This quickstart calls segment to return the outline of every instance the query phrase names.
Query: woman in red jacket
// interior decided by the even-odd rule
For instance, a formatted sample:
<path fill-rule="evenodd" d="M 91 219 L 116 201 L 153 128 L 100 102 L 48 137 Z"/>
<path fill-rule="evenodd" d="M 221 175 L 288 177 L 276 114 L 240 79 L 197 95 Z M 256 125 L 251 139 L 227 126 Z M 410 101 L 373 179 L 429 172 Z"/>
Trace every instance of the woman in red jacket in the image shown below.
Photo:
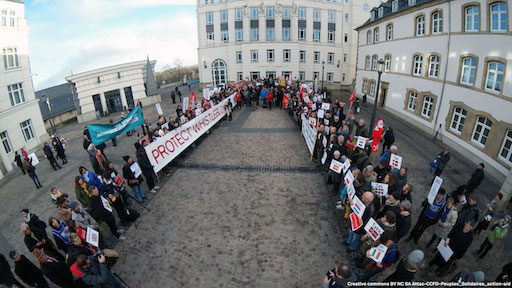
<path fill-rule="evenodd" d="M 239 90 L 236 95 L 236 97 L 237 107 L 241 108 L 242 104 L 242 101 L 241 94 L 240 90 Z"/>
<path fill-rule="evenodd" d="M 269 109 L 271 110 L 273 97 L 273 89 L 271 89 L 267 94 L 267 100 Z"/>

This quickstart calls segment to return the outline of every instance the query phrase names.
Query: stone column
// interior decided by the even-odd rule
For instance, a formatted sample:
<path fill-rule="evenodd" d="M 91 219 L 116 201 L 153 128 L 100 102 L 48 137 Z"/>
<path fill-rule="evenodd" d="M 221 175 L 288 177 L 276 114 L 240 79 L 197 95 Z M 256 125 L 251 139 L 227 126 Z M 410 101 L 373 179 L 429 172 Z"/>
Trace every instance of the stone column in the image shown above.
<path fill-rule="evenodd" d="M 128 106 L 125 93 L 123 88 L 118 89 L 120 90 L 120 96 L 123 108 L 123 111 L 127 111 L 128 110 Z"/>
<path fill-rule="evenodd" d="M 499 192 L 503 194 L 503 198 L 499 204 L 499 211 L 504 212 L 509 202 L 512 195 L 512 169 L 511 169 L 508 174 Z"/>
<path fill-rule="evenodd" d="M 106 98 L 103 92 L 101 92 L 100 95 L 100 100 L 102 105 L 102 109 L 104 114 L 109 113 L 108 108 L 107 101 L 106 103 Z"/>

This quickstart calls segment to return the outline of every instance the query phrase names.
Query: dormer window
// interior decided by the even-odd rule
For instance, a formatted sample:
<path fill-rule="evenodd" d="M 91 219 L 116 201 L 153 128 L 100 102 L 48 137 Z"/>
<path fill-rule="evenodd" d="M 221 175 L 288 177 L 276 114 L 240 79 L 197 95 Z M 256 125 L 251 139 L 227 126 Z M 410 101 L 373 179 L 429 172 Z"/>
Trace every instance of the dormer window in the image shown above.
<path fill-rule="evenodd" d="M 412 6 L 416 5 L 416 0 L 408 0 L 408 6 Z"/>
<path fill-rule="evenodd" d="M 392 11 L 393 13 L 397 11 L 398 9 L 398 0 L 396 0 L 392 2 Z"/>
<path fill-rule="evenodd" d="M 375 11 L 372 11 L 371 14 L 371 21 L 374 21 L 375 19 Z"/>
<path fill-rule="evenodd" d="M 383 17 L 383 9 L 385 8 L 381 7 L 378 9 L 378 17 L 381 18 Z"/>

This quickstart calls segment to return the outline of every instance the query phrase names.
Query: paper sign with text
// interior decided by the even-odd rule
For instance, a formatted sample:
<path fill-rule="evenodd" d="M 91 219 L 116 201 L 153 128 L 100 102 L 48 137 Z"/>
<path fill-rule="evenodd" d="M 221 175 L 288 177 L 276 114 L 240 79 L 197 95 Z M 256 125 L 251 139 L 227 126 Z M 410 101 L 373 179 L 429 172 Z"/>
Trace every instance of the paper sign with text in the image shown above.
<path fill-rule="evenodd" d="M 369 234 L 371 238 L 375 241 L 379 239 L 381 234 L 385 231 L 384 230 L 373 218 L 370 218 L 370 219 L 367 224 L 366 224 L 364 229 Z"/>
<path fill-rule="evenodd" d="M 163 115 L 163 113 L 160 103 L 156 103 L 155 105 L 156 111 L 157 109 L 157 114 L 159 115 Z"/>
<path fill-rule="evenodd" d="M 446 241 L 445 239 L 441 239 L 438 245 L 437 244 L 437 249 L 442 256 L 446 262 L 451 258 L 454 252 L 453 251 L 448 244 L 445 248 L 445 245 L 444 245 Z"/>
<path fill-rule="evenodd" d="M 363 137 L 362 138 L 361 136 L 357 138 L 357 142 L 356 146 L 362 149 L 364 149 L 367 141 L 367 138 Z"/>
<path fill-rule="evenodd" d="M 363 224 L 363 222 L 361 218 L 354 212 L 350 214 L 349 217 L 351 221 L 351 227 L 352 231 L 354 231 L 360 228 Z"/>
<path fill-rule="evenodd" d="M 440 188 L 443 182 L 443 180 L 441 177 L 437 176 L 436 176 L 433 182 L 431 187 L 427 198 L 429 203 L 431 204 L 433 203 Z"/>
<path fill-rule="evenodd" d="M 104 208 L 110 212 L 112 212 L 112 208 L 108 200 L 102 196 L 100 195 L 101 200 Z"/>
<path fill-rule="evenodd" d="M 317 117 L 320 118 L 324 118 L 325 112 L 324 110 L 320 109 L 317 111 Z"/>
<path fill-rule="evenodd" d="M 86 234 L 86 242 L 94 246 L 95 247 L 99 247 L 99 232 L 89 227 L 87 227 Z"/>
<path fill-rule="evenodd" d="M 353 172 L 349 172 L 345 174 L 344 181 L 345 185 L 352 184 L 354 181 L 354 177 L 352 173 Z"/>
<path fill-rule="evenodd" d="M 325 110 L 329 110 L 330 108 L 330 103 L 322 103 L 322 109 Z"/>
<path fill-rule="evenodd" d="M 360 218 L 362 218 L 366 207 L 362 201 L 361 201 L 357 196 L 352 199 L 351 207 L 352 211 L 357 214 Z"/>
<path fill-rule="evenodd" d="M 402 161 L 402 157 L 395 154 L 391 154 L 390 159 L 390 163 L 389 163 L 392 168 L 395 168 L 399 170 L 401 167 Z"/>
<path fill-rule="evenodd" d="M 388 249 L 388 247 L 382 244 L 380 244 L 376 247 L 372 247 L 370 250 L 370 259 L 374 260 L 377 263 L 382 262 L 383 259 Z"/>
<path fill-rule="evenodd" d="M 350 167 L 350 161 L 348 158 L 344 161 L 343 166 L 343 173 L 347 173 L 347 169 L 348 171 Z"/>
<path fill-rule="evenodd" d="M 333 158 L 330 165 L 330 169 L 334 171 L 339 174 L 340 174 L 342 170 L 342 165 L 344 165 L 340 162 L 334 159 Z"/>
<path fill-rule="evenodd" d="M 375 182 L 371 182 L 371 185 L 375 192 L 375 194 L 380 195 L 386 197 L 388 196 L 388 184 L 381 183 Z"/>
<path fill-rule="evenodd" d="M 350 200 L 354 199 L 356 192 L 355 188 L 352 183 L 350 184 L 349 184 L 345 186 L 346 188 L 347 193 L 348 197 Z"/>
<path fill-rule="evenodd" d="M 327 153 L 325 152 L 324 151 L 321 161 L 322 164 L 325 164 L 327 157 Z"/>

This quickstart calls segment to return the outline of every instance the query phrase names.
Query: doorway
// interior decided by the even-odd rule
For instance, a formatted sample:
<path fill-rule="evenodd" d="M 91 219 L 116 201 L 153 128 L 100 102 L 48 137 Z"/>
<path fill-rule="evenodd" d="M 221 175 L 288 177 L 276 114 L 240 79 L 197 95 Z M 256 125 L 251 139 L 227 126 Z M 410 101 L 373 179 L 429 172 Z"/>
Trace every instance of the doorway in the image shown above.
<path fill-rule="evenodd" d="M 379 100 L 378 107 L 383 108 L 385 108 L 386 104 L 386 100 L 388 88 L 389 83 L 382 83 L 382 87 L 380 92 L 380 96 Z"/>
<path fill-rule="evenodd" d="M 123 110 L 121 98 L 119 89 L 118 89 L 110 91 L 104 92 L 105 98 L 107 105 L 108 112 L 111 113 L 122 112 Z"/>
<path fill-rule="evenodd" d="M 97 94 L 92 96 L 95 109 L 96 113 L 97 116 L 99 112 L 99 116 L 102 117 L 104 116 L 104 113 L 101 101 L 100 94 Z"/>

